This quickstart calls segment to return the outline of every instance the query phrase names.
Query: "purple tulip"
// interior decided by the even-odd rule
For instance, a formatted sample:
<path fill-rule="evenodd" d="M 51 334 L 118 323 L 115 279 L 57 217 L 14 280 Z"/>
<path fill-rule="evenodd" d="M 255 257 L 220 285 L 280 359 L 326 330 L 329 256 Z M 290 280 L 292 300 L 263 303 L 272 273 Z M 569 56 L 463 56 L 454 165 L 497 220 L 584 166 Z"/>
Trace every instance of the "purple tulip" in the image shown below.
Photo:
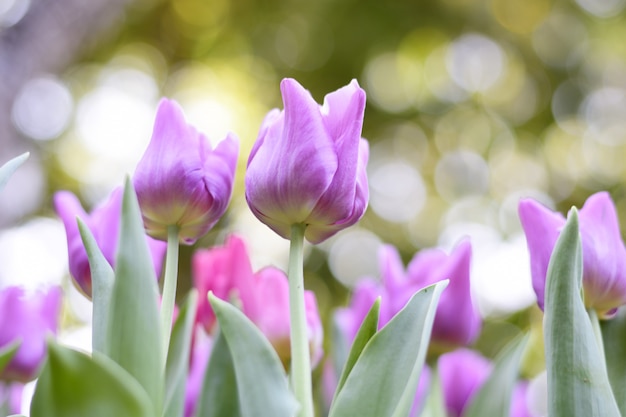
<path fill-rule="evenodd" d="M 79 231 L 76 218 L 80 218 L 87 225 L 94 237 L 103 255 L 110 265 L 114 265 L 118 244 L 122 202 L 122 189 L 118 188 L 113 191 L 106 201 L 94 208 L 90 215 L 86 213 L 75 195 L 67 191 L 57 192 L 54 197 L 54 204 L 56 212 L 61 218 L 65 226 L 68 246 L 69 269 L 76 285 L 87 297 L 91 298 L 92 292 L 91 272 L 87 255 Z M 156 275 L 160 276 L 166 244 L 146 236 L 152 257 Z"/>
<path fill-rule="evenodd" d="M 0 410 L 4 406 L 9 415 L 14 414 L 20 414 L 22 406 L 22 400 L 24 385 L 21 383 L 17 382 L 6 384 L 0 382 Z"/>
<path fill-rule="evenodd" d="M 136 168 L 133 181 L 141 209 L 146 230 L 149 235 L 160 240 L 167 240 L 168 226 L 178 226 L 180 242 L 191 244 L 208 232 L 226 211 L 231 198 L 239 147 L 238 140 L 234 134 L 230 134 L 213 149 L 207 137 L 186 122 L 183 112 L 179 105 L 172 100 L 162 99 L 158 108 L 151 141 Z"/>
<path fill-rule="evenodd" d="M 212 339 L 201 327 L 197 327 L 194 336 L 190 356 L 190 364 L 186 383 L 184 417 L 191 417 L 195 415 L 203 384 L 206 370 L 211 354 L 213 343 Z"/>
<path fill-rule="evenodd" d="M 441 355 L 438 360 L 438 370 L 440 378 L 445 405 L 450 417 L 461 417 L 466 407 L 491 373 L 492 365 L 489 361 L 478 353 L 468 349 L 463 348 Z"/>
<path fill-rule="evenodd" d="M 0 290 L 0 349 L 5 348 L 16 341 L 21 341 L 20 345 L 16 353 L 6 367 L 0 373 L 0 380 L 7 381 L 28 382 L 36 378 L 46 355 L 46 336 L 56 334 L 57 330 L 62 298 L 62 290 L 57 287 L 51 287 L 47 291 L 39 290 L 28 291 L 21 287 L 7 287 Z"/>
<path fill-rule="evenodd" d="M 281 83 L 284 111 L 274 109 L 266 116 L 249 157 L 245 179 L 246 199 L 252 211 L 259 219 L 282 237 L 289 239 L 291 226 L 295 224 L 306 224 L 305 237 L 310 243 L 319 243 L 341 230 L 354 224 L 361 218 L 366 209 L 369 195 L 366 172 L 366 168 L 369 152 L 367 141 L 361 138 L 361 134 L 365 104 L 365 93 L 354 79 L 349 85 L 325 96 L 324 106 L 319 106 L 308 92 L 294 79 L 284 79 Z"/>
<path fill-rule="evenodd" d="M 584 300 L 586 307 L 596 309 L 600 316 L 607 317 L 613 315 L 620 306 L 626 304 L 626 251 L 621 235 L 615 207 L 608 193 L 600 192 L 588 198 L 579 213 L 579 223 L 582 247 Z M 565 217 L 561 214 L 550 210 L 534 200 L 526 199 L 520 201 L 518 209 L 522 225 L 525 233 L 530 254 L 532 281 L 539 305 L 543 310 L 546 277 L 549 261 L 560 232 L 566 222 Z"/>
<path fill-rule="evenodd" d="M 192 272 L 194 285 L 200 296 L 197 309 L 196 320 L 203 325 L 207 332 L 212 332 L 217 321 L 206 296 L 210 290 L 219 298 L 237 303 L 246 316 L 251 319 L 270 341 L 283 361 L 288 362 L 290 358 L 290 319 L 289 312 L 288 279 L 284 272 L 278 269 L 269 267 L 253 273 L 248 254 L 242 239 L 234 235 L 227 237 L 225 246 L 196 251 L 192 260 Z M 305 307 L 308 337 L 312 359 L 312 367 L 316 365 L 322 355 L 323 330 L 314 293 L 310 291 L 305 291 Z"/>

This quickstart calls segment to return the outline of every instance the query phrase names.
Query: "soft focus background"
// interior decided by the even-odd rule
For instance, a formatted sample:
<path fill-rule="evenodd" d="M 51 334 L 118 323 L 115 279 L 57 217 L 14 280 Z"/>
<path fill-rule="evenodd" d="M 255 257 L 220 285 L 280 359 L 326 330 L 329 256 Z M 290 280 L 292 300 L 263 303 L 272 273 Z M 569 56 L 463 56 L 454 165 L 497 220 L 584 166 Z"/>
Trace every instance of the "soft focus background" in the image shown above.
<path fill-rule="evenodd" d="M 248 154 L 266 111 L 282 106 L 278 82 L 284 77 L 297 78 L 321 103 L 324 95 L 356 78 L 369 95 L 363 134 L 370 142 L 370 207 L 361 223 L 307 252 L 306 285 L 317 292 L 321 310 L 346 303 L 349 286 L 362 275 L 378 276 L 377 249 L 383 243 L 396 244 L 407 262 L 419 248 L 435 246 L 450 248 L 464 236 L 471 236 L 474 251 L 472 285 L 482 313 L 489 319 L 479 345 L 489 354 L 500 348 L 502 335 L 515 333 L 510 324 L 529 325 L 535 315 L 525 242 L 517 217 L 517 201 L 527 195 L 565 211 L 598 190 L 610 190 L 626 226 L 626 0 L 449 0 L 429 1 L 319 0 L 315 1 L 187 0 L 0 0 L 0 162 L 29 150 L 32 155 L 0 194 L 0 285 L 20 283 L 65 283 L 70 294 L 65 323 L 67 341 L 88 340 L 80 325 L 89 322 L 89 304 L 68 285 L 64 229 L 51 208 L 52 194 L 64 188 L 75 192 L 89 209 L 132 173 L 149 140 L 157 102 L 162 95 L 174 98 L 183 106 L 189 120 L 216 142 L 233 130 L 240 137 L 242 148 L 234 199 L 227 215 L 197 247 L 221 243 L 226 233 L 235 231 L 245 236 L 256 268 L 269 264 L 285 268 L 288 244 L 251 216 L 243 197 L 243 177 Z M 189 257 L 194 248 L 182 248 L 180 293 L 189 288 Z"/>

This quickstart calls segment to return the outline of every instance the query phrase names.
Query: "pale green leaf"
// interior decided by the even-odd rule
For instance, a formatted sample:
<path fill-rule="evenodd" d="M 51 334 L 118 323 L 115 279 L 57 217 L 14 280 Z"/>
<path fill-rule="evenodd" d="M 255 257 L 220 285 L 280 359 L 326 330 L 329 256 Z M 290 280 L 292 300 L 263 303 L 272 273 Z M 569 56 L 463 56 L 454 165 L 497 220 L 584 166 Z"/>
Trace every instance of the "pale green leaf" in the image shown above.
<path fill-rule="evenodd" d="M 121 367 L 105 356 L 96 353 L 93 358 L 80 352 L 50 342 L 48 346 L 48 360 L 38 380 L 31 406 L 31 417 L 110 417 L 114 416 L 141 417 L 155 417 L 155 412 L 150 400 L 144 389 Z"/>
<path fill-rule="evenodd" d="M 29 156 L 28 152 L 20 155 L 10 160 L 0 167 L 0 192 L 4 187 L 9 179 L 18 168 L 27 160 Z"/>
<path fill-rule="evenodd" d="M 209 294 L 209 299 L 217 317 L 222 332 L 231 354 L 236 377 L 239 402 L 242 417 L 257 417 L 261 415 L 276 417 L 292 417 L 297 407 L 297 403 L 288 385 L 288 379 L 281 362 L 273 347 L 260 330 L 240 311 L 232 305 Z"/>
<path fill-rule="evenodd" d="M 620 308 L 618 315 L 612 319 L 608 320 L 603 320 L 601 323 L 605 354 L 609 379 L 619 408 L 622 415 L 626 415 L 626 317 L 626 309 Z"/>
<path fill-rule="evenodd" d="M 447 280 L 427 287 L 413 295 L 405 307 L 384 327 L 370 339 L 363 350 L 331 408 L 330 417 L 404 417 L 408 415 L 415 397 L 420 375 L 423 368 L 435 314 L 440 295 L 448 284 Z"/>
<path fill-rule="evenodd" d="M 159 296 L 156 277 L 145 235 L 141 214 L 132 183 L 127 179 L 123 198 L 120 237 L 116 261 L 115 278 L 111 295 L 107 332 L 107 345 L 106 354 L 128 371 L 145 389 L 159 413 L 162 407 L 164 384 L 164 366 L 162 352 L 158 303 Z"/>
<path fill-rule="evenodd" d="M 432 379 L 430 383 L 430 388 L 427 396 L 425 400 L 425 404 L 421 413 L 416 415 L 423 417 L 448 417 L 444 400 L 443 393 L 439 376 L 437 372 L 432 372 Z"/>
<path fill-rule="evenodd" d="M 548 409 L 550 417 L 587 417 L 591 416 L 620 417 L 619 411 L 609 383 L 603 355 L 595 338 L 594 332 L 581 297 L 582 273 L 582 252 L 579 231 L 577 210 L 573 208 L 556 244 L 548 268 L 545 296 L 544 317 L 544 330 L 548 387 Z"/>

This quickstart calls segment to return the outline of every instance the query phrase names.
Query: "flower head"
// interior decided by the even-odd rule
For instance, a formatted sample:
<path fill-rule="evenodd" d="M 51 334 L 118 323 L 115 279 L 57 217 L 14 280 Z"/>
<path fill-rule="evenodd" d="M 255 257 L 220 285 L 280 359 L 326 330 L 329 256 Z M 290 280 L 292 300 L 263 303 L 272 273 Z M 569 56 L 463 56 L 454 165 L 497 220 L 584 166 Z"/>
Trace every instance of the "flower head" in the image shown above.
<path fill-rule="evenodd" d="M 579 225 L 582 245 L 584 302 L 587 308 L 595 308 L 602 316 L 610 316 L 622 305 L 626 304 L 626 250 L 622 239 L 615 207 L 608 193 L 600 192 L 588 198 L 579 213 Z M 522 225 L 525 233 L 530 254 L 532 281 L 539 306 L 543 309 L 546 277 L 551 255 L 561 230 L 567 222 L 561 213 L 552 211 L 532 199 L 525 199 L 520 201 L 518 209 Z"/>
<path fill-rule="evenodd" d="M 306 224 L 305 238 L 312 243 L 319 243 L 341 230 L 356 223 L 365 212 L 369 196 L 366 171 L 369 150 L 367 142 L 361 138 L 361 134 L 365 104 L 365 93 L 354 80 L 348 85 L 326 96 L 322 107 L 318 105 L 307 90 L 293 79 L 285 79 L 280 83 L 284 106 L 283 112 L 276 109 L 268 114 L 262 124 L 259 135 L 249 157 L 245 180 L 247 201 L 252 211 L 259 219 L 282 237 L 289 239 L 291 226 L 295 224 Z"/>
<path fill-rule="evenodd" d="M 61 218 L 64 224 L 67 238 L 70 273 L 79 289 L 90 298 L 92 294 L 92 283 L 89 262 L 79 231 L 76 218 L 80 218 L 87 225 L 94 237 L 103 255 L 110 265 L 114 266 L 118 243 L 122 202 L 122 189 L 118 188 L 113 191 L 105 202 L 95 207 L 91 214 L 86 213 L 76 196 L 70 192 L 66 191 L 57 192 L 54 196 L 54 204 L 56 212 Z M 160 274 L 166 248 L 166 244 L 146 236 L 151 253 L 157 278 Z"/>
<path fill-rule="evenodd" d="M 62 290 L 57 287 L 52 287 L 46 290 L 28 291 L 21 287 L 7 287 L 0 290 L 0 350 L 17 341 L 21 342 L 16 353 L 6 367 L 0 373 L 0 380 L 9 381 L 28 382 L 36 378 L 46 355 L 46 336 L 57 333 L 62 297 Z"/>
<path fill-rule="evenodd" d="M 151 236 L 163 240 L 167 240 L 168 226 L 178 226 L 181 243 L 191 244 L 208 232 L 225 212 L 230 201 L 239 149 L 238 140 L 235 135 L 230 134 L 213 149 L 207 137 L 186 122 L 183 111 L 175 101 L 164 99 L 159 104 L 152 137 L 144 155 L 137 165 L 133 180 L 147 233 Z"/>

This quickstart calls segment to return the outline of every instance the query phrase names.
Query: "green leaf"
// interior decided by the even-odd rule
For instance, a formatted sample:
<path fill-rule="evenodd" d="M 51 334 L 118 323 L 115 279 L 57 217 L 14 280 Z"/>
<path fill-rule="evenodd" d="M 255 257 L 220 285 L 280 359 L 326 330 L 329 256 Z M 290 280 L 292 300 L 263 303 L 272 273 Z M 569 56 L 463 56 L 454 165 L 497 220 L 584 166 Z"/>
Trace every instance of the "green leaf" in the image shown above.
<path fill-rule="evenodd" d="M 189 354 L 190 354 L 197 300 L 197 291 L 193 290 L 189 295 L 187 300 L 180 311 L 172 332 L 170 342 L 166 367 L 166 379 L 164 417 L 179 417 L 183 415 L 185 399 L 185 390 L 189 365 Z"/>
<path fill-rule="evenodd" d="M 28 152 L 20 155 L 10 160 L 0 167 L 0 192 L 4 187 L 9 179 L 16 170 L 20 166 L 27 160 L 29 156 Z"/>
<path fill-rule="evenodd" d="M 16 353 L 19 348 L 21 341 L 18 340 L 0 349 L 0 374 L 11 360 Z"/>
<path fill-rule="evenodd" d="M 102 253 L 95 239 L 86 224 L 79 218 L 77 218 L 78 227 L 89 261 L 92 283 L 93 316 L 92 325 L 92 350 L 105 354 L 107 343 L 106 339 L 111 295 L 114 282 L 114 272 L 110 265 Z"/>
<path fill-rule="evenodd" d="M 430 384 L 430 388 L 422 413 L 417 415 L 421 417 L 448 417 L 444 400 L 443 393 L 439 376 L 437 372 L 432 372 L 432 379 Z"/>
<path fill-rule="evenodd" d="M 590 416 L 619 417 L 620 413 L 610 387 L 603 357 L 581 297 L 582 275 L 582 252 L 579 231 L 577 210 L 573 208 L 555 246 L 548 269 L 545 296 L 544 319 L 544 330 L 548 387 L 548 412 L 551 417 L 586 417 Z"/>
<path fill-rule="evenodd" d="M 123 198 L 120 237 L 116 262 L 115 281 L 112 289 L 108 321 L 106 354 L 128 371 L 146 390 L 159 414 L 162 409 L 164 382 L 164 366 L 162 354 L 158 300 L 159 295 L 155 273 L 146 239 L 138 202 L 131 182 L 127 179 Z"/>
<path fill-rule="evenodd" d="M 626 415 L 626 359 L 626 326 L 626 309 L 620 308 L 618 315 L 612 319 L 608 320 L 603 320 L 601 323 L 605 354 L 609 379 L 619 408 L 622 415 Z"/>
<path fill-rule="evenodd" d="M 363 321 L 357 333 L 342 371 L 333 400 L 333 403 L 343 387 L 349 375 L 366 345 L 378 330 L 378 325 L 380 306 L 380 296 L 373 304 Z"/>
<path fill-rule="evenodd" d="M 518 379 L 520 365 L 523 353 L 528 340 L 528 336 L 515 339 L 506 346 L 494 361 L 494 368 L 487 380 L 476 394 L 464 413 L 464 417 L 481 417 L 485 416 L 496 417 L 509 417 L 510 413 L 512 395 Z"/>
<path fill-rule="evenodd" d="M 427 287 L 413 295 L 405 307 L 384 327 L 370 339 L 363 350 L 331 408 L 330 417 L 403 417 L 408 415 L 414 400 L 429 341 L 437 305 L 441 293 L 448 284 L 447 280 Z"/>
<path fill-rule="evenodd" d="M 242 417 L 258 417 L 261 409 L 263 415 L 275 417 L 293 417 L 298 404 L 288 386 L 288 379 L 281 362 L 273 347 L 260 330 L 238 309 L 226 302 L 219 299 L 210 292 L 209 299 L 217 317 L 220 327 L 231 354 L 236 377 L 239 402 Z"/>
<path fill-rule="evenodd" d="M 95 353 L 93 357 L 62 346 L 51 341 L 48 346 L 48 360 L 38 380 L 31 406 L 31 417 L 109 417 L 114 416 L 155 417 L 154 409 L 146 392 L 128 373 L 104 355 Z"/>
<path fill-rule="evenodd" d="M 197 406 L 196 417 L 220 417 L 224 416 L 235 417 L 242 417 L 237 390 L 237 384 L 234 365 L 228 345 L 222 333 L 218 332 L 211 350 L 211 354 L 205 374 L 203 385 Z"/>

